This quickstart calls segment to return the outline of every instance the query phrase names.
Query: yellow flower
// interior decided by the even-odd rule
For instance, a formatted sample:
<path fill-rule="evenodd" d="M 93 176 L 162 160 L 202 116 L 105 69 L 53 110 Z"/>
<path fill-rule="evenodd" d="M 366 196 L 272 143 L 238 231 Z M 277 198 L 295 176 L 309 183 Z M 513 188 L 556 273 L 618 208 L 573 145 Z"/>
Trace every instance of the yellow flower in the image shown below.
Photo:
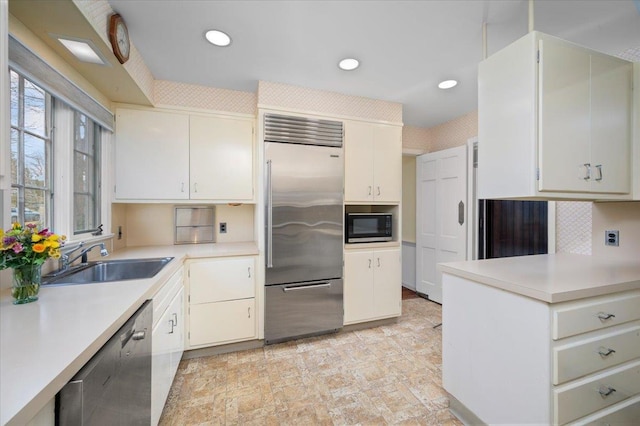
<path fill-rule="evenodd" d="M 51 241 L 47 240 L 43 243 L 46 247 L 56 249 L 60 247 L 60 243 L 56 241 Z"/>
<path fill-rule="evenodd" d="M 41 253 L 45 251 L 46 248 L 44 244 L 39 243 L 32 245 L 32 250 L 37 253 Z"/>
<path fill-rule="evenodd" d="M 32 236 L 32 242 L 36 242 L 36 243 L 43 239 L 44 238 L 40 235 L 36 233 L 35 232 Z"/>
<path fill-rule="evenodd" d="M 18 230 L 22 228 L 22 227 L 19 222 L 14 222 L 12 225 L 13 230 Z"/>
<path fill-rule="evenodd" d="M 49 249 L 48 253 L 50 257 L 56 259 L 60 258 L 61 255 L 59 250 L 55 249 Z"/>

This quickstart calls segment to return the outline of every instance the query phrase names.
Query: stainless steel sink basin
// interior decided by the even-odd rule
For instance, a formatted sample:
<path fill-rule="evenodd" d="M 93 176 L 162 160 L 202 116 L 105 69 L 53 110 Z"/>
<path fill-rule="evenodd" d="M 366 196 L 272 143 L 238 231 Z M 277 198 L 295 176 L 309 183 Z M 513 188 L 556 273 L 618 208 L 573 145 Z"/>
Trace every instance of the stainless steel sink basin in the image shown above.
<path fill-rule="evenodd" d="M 47 285 L 86 284 L 151 278 L 157 274 L 163 267 L 173 259 L 173 257 L 164 257 L 162 258 L 136 259 L 90 262 L 85 265 L 82 265 L 60 275 L 43 277 L 42 284 Z"/>

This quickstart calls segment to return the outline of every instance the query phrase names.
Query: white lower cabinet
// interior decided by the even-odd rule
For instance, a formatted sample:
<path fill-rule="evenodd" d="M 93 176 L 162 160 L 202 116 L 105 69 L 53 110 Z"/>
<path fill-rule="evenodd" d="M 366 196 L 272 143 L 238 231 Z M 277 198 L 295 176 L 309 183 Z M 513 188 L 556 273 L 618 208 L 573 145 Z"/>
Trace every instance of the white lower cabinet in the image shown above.
<path fill-rule="evenodd" d="M 640 424 L 640 317 L 639 290 L 630 291 L 560 303 L 550 304 L 445 273 L 443 277 L 443 388 L 483 422 L 489 424 L 542 424 L 565 425 L 607 424 L 608 420 L 617 424 Z"/>
<path fill-rule="evenodd" d="M 183 268 L 180 268 L 157 293 L 153 300 L 154 306 L 154 323 L 152 333 L 152 376 L 151 415 L 152 425 L 158 424 L 161 415 L 171 386 L 184 350 L 184 301 Z"/>
<path fill-rule="evenodd" d="M 345 325 L 373 320 L 399 316 L 401 312 L 401 257 L 399 248 L 390 248 L 388 249 L 364 250 L 354 250 L 350 249 L 345 251 L 344 296 L 344 321 Z"/>
<path fill-rule="evenodd" d="M 188 268 L 188 316 L 187 347 L 193 349 L 254 339 L 257 337 L 256 331 L 255 274 L 255 258 L 251 256 L 206 259 L 189 261 Z"/>

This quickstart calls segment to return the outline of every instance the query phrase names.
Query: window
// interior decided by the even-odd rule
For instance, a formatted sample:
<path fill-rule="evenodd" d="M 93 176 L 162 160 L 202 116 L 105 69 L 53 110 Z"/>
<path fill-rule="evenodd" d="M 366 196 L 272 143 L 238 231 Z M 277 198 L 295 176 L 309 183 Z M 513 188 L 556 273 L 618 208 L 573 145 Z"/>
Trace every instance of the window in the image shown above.
<path fill-rule="evenodd" d="M 45 90 L 11 70 L 10 75 L 10 96 L 11 134 L 10 141 L 12 185 L 11 194 L 11 222 L 30 223 L 36 223 L 44 228 L 50 225 L 52 216 L 51 201 L 52 189 L 51 185 L 52 143 L 50 134 L 52 114 L 52 98 Z"/>
<path fill-rule="evenodd" d="M 100 128 L 95 122 L 82 113 L 74 111 L 74 170 L 73 193 L 73 228 L 74 234 L 79 234 L 94 231 L 100 224 L 100 152 L 99 148 Z"/>

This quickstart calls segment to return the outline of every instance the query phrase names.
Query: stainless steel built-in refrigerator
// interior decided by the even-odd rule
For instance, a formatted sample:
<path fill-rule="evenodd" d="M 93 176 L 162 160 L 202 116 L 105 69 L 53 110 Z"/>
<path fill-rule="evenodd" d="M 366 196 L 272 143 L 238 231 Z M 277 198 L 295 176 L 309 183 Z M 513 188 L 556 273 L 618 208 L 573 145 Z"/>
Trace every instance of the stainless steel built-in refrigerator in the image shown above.
<path fill-rule="evenodd" d="M 264 123 L 266 171 L 265 182 L 265 229 L 266 261 L 265 340 L 268 344 L 305 336 L 334 331 L 343 326 L 343 183 L 344 167 L 342 142 L 343 138 L 342 123 L 338 122 L 266 114 Z"/>

